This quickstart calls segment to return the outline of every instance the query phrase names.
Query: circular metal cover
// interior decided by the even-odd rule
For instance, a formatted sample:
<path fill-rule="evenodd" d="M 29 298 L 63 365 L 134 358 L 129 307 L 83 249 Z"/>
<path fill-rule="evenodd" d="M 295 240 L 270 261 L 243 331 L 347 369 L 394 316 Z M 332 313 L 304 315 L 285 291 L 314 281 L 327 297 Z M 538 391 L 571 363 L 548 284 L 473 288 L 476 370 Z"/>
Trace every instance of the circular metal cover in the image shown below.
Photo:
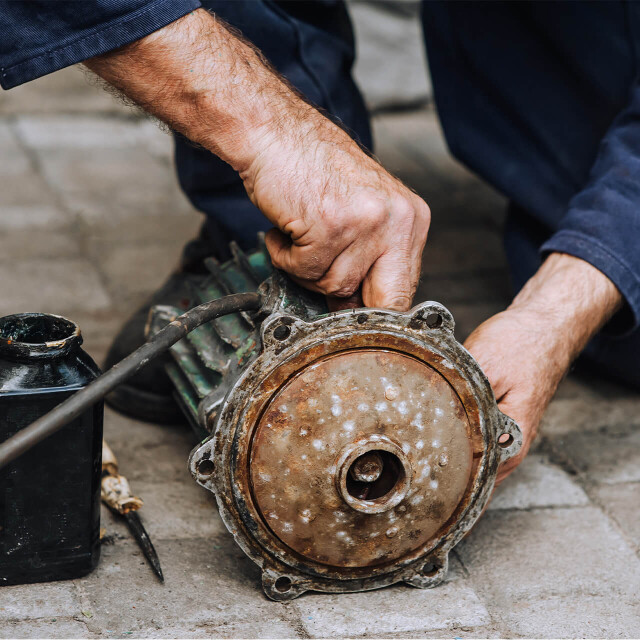
<path fill-rule="evenodd" d="M 261 515 L 272 532 L 294 551 L 316 562 L 343 567 L 364 567 L 393 561 L 419 548 L 438 535 L 459 504 L 467 488 L 473 464 L 467 415 L 459 398 L 445 378 L 428 365 L 408 355 L 389 350 L 357 349 L 326 357 L 303 369 L 270 400 L 254 432 L 250 458 L 250 474 L 254 497 Z M 348 471 L 358 457 L 373 451 L 382 452 L 385 462 L 381 476 L 371 483 L 355 481 Z"/>
<path fill-rule="evenodd" d="M 371 589 L 401 581 L 419 587 L 433 587 L 445 578 L 449 550 L 471 529 L 490 497 L 499 463 L 516 454 L 522 442 L 518 426 L 498 410 L 488 381 L 476 363 L 453 337 L 453 317 L 442 305 L 429 301 L 404 314 L 378 309 L 365 309 L 322 316 L 308 322 L 289 313 L 273 312 L 260 326 L 261 351 L 234 383 L 219 410 L 205 399 L 199 407 L 205 423 L 215 419 L 215 434 L 193 450 L 190 461 L 191 472 L 200 484 L 215 493 L 223 520 L 245 552 L 262 568 L 263 587 L 270 599 L 288 600 L 307 590 L 342 592 Z M 503 433 L 511 437 L 503 446 L 497 442 Z"/>

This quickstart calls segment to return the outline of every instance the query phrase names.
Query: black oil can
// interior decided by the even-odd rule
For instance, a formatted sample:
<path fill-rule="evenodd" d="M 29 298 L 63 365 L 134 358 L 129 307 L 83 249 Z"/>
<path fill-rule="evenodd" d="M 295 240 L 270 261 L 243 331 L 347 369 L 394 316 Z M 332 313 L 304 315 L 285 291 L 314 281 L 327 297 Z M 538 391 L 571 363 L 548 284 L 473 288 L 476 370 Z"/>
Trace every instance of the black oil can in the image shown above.
<path fill-rule="evenodd" d="M 103 404 L 99 403 L 0 471 L 0 585 L 67 579 L 85 575 L 95 567 L 99 558 L 101 449 L 103 421 Z M 94 361 L 81 348 L 82 340 L 78 325 L 60 316 L 34 313 L 23 313 L 0 318 L 0 443 L 20 431 L 97 377 L 100 372 Z"/>

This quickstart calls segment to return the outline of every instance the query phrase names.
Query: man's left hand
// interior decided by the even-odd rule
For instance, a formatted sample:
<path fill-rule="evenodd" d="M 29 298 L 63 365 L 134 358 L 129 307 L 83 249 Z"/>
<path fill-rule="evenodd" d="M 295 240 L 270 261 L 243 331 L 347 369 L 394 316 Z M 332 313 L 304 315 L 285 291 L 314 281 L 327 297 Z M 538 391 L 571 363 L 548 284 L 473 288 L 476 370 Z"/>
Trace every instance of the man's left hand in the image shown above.
<path fill-rule="evenodd" d="M 500 410 L 517 422 L 522 432 L 523 444 L 519 453 L 501 466 L 498 473 L 497 484 L 505 479 L 524 459 L 535 437 L 542 417 L 560 382 L 574 360 L 590 339 L 623 303 L 620 293 L 607 277 L 585 261 L 565 254 L 551 254 L 514 300 L 508 309 L 490 318 L 479 326 L 466 340 L 465 346 L 478 362 L 490 381 Z"/>

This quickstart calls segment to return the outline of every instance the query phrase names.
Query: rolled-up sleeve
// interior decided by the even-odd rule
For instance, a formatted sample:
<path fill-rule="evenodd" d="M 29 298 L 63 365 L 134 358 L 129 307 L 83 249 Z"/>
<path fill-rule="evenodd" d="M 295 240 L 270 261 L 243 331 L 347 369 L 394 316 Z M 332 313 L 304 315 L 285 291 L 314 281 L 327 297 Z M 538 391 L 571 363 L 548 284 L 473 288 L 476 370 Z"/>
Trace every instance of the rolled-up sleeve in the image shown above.
<path fill-rule="evenodd" d="M 546 253 L 553 251 L 567 253 L 587 261 L 604 273 L 618 288 L 626 300 L 633 315 L 633 326 L 627 325 L 626 329 L 637 328 L 640 324 L 640 86 L 636 85 L 632 92 L 629 106 L 619 114 L 603 139 L 587 185 L 572 198 L 556 232 L 540 249 Z"/>
<path fill-rule="evenodd" d="M 3 89 L 8 89 L 74 64 L 133 42 L 165 26 L 199 7 L 200 0 L 0 0 L 0 84 Z"/>

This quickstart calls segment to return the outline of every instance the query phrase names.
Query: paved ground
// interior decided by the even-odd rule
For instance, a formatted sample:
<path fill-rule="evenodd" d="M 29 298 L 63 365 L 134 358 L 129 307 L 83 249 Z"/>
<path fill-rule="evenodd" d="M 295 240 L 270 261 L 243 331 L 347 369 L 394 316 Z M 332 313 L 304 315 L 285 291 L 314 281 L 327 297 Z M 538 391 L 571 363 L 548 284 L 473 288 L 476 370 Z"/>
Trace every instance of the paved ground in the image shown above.
<path fill-rule="evenodd" d="M 257 570 L 240 552 L 224 528 L 209 495 L 194 484 L 185 468 L 191 441 L 189 431 L 133 422 L 108 411 L 105 432 L 133 486 L 146 502 L 143 515 L 160 554 L 167 581 L 159 586 L 123 526 L 105 513 L 104 524 L 114 543 L 104 546 L 99 569 L 87 578 L 70 582 L 1 588 L 0 593 L 0 636 L 23 637 L 301 637 L 520 637 L 640 637 L 640 396 L 600 380 L 569 377 L 549 409 L 536 450 L 498 493 L 476 531 L 453 553 L 451 575 L 445 585 L 427 592 L 399 586 L 377 592 L 342 596 L 308 595 L 284 606 L 265 600 L 259 587 Z M 88 350 L 99 362 L 120 322 L 170 271 L 184 242 L 195 232 L 199 220 L 177 188 L 171 165 L 169 137 L 86 84 L 77 70 L 69 70 L 0 96 L 0 314 L 37 310 L 63 314 L 81 323 Z M 427 110 L 377 118 L 375 125 L 380 155 L 386 165 L 419 190 L 432 204 L 434 220 L 419 299 L 434 298 L 453 310 L 460 338 L 507 302 L 509 288 L 499 239 L 504 201 L 447 157 L 433 113 Z"/>

